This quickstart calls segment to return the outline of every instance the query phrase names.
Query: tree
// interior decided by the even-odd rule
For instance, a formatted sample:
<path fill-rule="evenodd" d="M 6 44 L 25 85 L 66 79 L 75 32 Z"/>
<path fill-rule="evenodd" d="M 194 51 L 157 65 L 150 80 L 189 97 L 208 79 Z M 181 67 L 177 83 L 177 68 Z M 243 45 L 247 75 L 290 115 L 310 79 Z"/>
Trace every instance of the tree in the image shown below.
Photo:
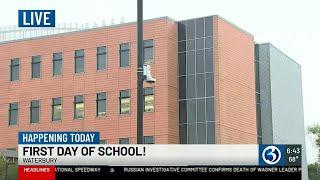
<path fill-rule="evenodd" d="M 319 152 L 318 153 L 318 160 L 320 163 L 320 124 L 316 124 L 316 125 L 311 126 L 307 128 L 307 132 L 308 134 L 312 134 L 316 136 L 316 140 L 315 142 Z M 309 180 L 319 180 L 320 178 L 320 164 L 316 162 L 316 163 L 308 165 L 308 172 Z"/>
<path fill-rule="evenodd" d="M 318 161 L 320 161 L 320 124 L 315 124 L 315 125 L 308 127 L 307 131 L 309 135 L 310 134 L 313 134 L 317 136 L 316 140 L 315 142 L 319 152 L 318 153 Z"/>
<path fill-rule="evenodd" d="M 319 180 L 320 178 L 320 164 L 316 163 L 312 164 L 309 164 L 308 167 L 308 174 L 309 180 Z"/>

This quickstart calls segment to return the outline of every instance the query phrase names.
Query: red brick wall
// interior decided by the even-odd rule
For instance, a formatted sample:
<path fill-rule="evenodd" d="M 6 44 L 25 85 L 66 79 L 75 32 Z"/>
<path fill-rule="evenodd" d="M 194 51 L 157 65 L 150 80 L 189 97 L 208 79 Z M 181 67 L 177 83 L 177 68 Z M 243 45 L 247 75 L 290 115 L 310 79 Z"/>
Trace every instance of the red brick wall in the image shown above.
<path fill-rule="evenodd" d="M 87 31 L 14 42 L 0 45 L 0 142 L 0 148 L 17 147 L 17 131 L 99 131 L 102 139 L 106 139 L 110 143 L 118 143 L 118 138 L 130 138 L 131 143 L 136 143 L 136 46 L 136 24 L 124 24 L 117 26 Z M 144 124 L 144 136 L 155 136 L 156 143 L 178 143 L 178 129 L 177 80 L 177 29 L 176 24 L 166 18 L 160 18 L 145 22 L 144 30 L 144 39 L 154 39 L 155 55 L 155 62 L 152 66 L 153 75 L 158 81 L 152 85 L 145 82 L 145 86 L 155 86 L 155 113 L 145 113 Z M 131 42 L 131 68 L 119 68 L 119 43 Z M 131 115 L 119 115 L 119 90 L 131 89 Z M 97 92 L 107 92 L 108 97 L 107 106 L 107 116 L 102 118 L 95 118 L 95 101 Z M 96 47 L 106 45 L 108 50 L 108 66 L 106 71 L 96 72 Z M 73 120 L 73 96 L 85 94 L 85 118 L 81 120 Z M 51 122 L 51 102 L 53 97 L 63 97 L 63 116 L 61 122 Z M 29 106 L 30 100 L 41 99 L 41 116 L 39 124 L 29 124 Z M 85 74 L 74 74 L 74 51 L 78 49 L 85 49 Z M 58 77 L 52 77 L 52 56 L 53 52 L 63 52 L 63 75 Z M 41 79 L 31 81 L 31 57 L 35 55 L 41 55 L 42 65 Z M 19 121 L 17 126 L 8 126 L 8 106 L 9 102 L 19 102 Z M 9 82 L 9 67 L 11 58 L 20 58 L 20 81 L 14 82 Z"/>
<path fill-rule="evenodd" d="M 216 111 L 215 115 L 216 119 L 216 144 L 238 144 L 257 143 L 256 117 L 255 94 L 254 54 L 254 45 L 253 36 L 241 30 L 217 16 L 214 17 L 214 39 L 215 47 L 214 51 L 215 81 Z"/>

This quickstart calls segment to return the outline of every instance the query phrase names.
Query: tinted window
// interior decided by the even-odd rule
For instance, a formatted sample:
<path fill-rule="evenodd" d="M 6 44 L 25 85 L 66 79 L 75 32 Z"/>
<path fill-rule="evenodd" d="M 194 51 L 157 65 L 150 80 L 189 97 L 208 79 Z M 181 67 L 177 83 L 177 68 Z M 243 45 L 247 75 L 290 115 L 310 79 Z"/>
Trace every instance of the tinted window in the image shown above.
<path fill-rule="evenodd" d="M 19 80 L 20 68 L 20 60 L 18 59 L 13 59 L 11 60 L 10 71 L 11 71 L 10 74 L 10 80 L 13 81 Z"/>
<path fill-rule="evenodd" d="M 144 40 L 144 62 L 148 62 L 149 63 L 154 61 L 154 44 L 153 40 Z"/>
<path fill-rule="evenodd" d="M 186 53 L 179 53 L 179 75 L 185 75 L 186 73 Z"/>
<path fill-rule="evenodd" d="M 107 96 L 105 92 L 101 93 L 98 93 L 96 99 L 96 116 L 105 116 L 106 114 L 106 106 L 107 106 L 106 102 Z"/>
<path fill-rule="evenodd" d="M 194 124 L 189 124 L 188 127 L 188 143 L 191 144 L 195 144 L 197 143 L 196 138 L 197 138 L 196 129 L 196 123 L 192 123 Z"/>
<path fill-rule="evenodd" d="M 195 77 L 194 75 L 191 75 L 187 76 L 187 98 L 194 98 L 196 94 L 195 93 Z"/>
<path fill-rule="evenodd" d="M 213 46 L 213 38 L 212 37 L 208 37 L 206 38 L 205 39 L 205 48 L 212 48 Z"/>
<path fill-rule="evenodd" d="M 195 50 L 195 40 L 188 40 L 187 43 L 187 49 L 188 51 Z"/>
<path fill-rule="evenodd" d="M 212 16 L 210 17 L 206 17 L 205 20 L 205 36 L 213 36 L 213 18 Z"/>
<path fill-rule="evenodd" d="M 186 23 L 187 35 L 187 39 L 194 39 L 195 37 L 195 25 L 194 20 L 188 20 Z"/>
<path fill-rule="evenodd" d="M 183 125 L 179 125 L 179 129 L 180 139 L 180 143 L 183 144 L 187 144 L 187 124 L 181 124 Z"/>
<path fill-rule="evenodd" d="M 154 91 L 152 87 L 150 88 L 144 88 L 144 112 L 154 112 Z"/>
<path fill-rule="evenodd" d="M 185 123 L 187 123 L 187 104 L 186 102 L 188 101 L 184 100 L 182 101 L 180 101 L 179 104 L 179 120 L 180 118 L 179 122 L 180 124 Z"/>
<path fill-rule="evenodd" d="M 75 73 L 80 73 L 84 72 L 84 51 L 83 49 L 81 50 L 76 50 L 75 53 Z"/>
<path fill-rule="evenodd" d="M 197 51 L 199 49 L 204 49 L 204 39 L 202 38 L 198 39 L 196 41 L 196 47 Z"/>
<path fill-rule="evenodd" d="M 179 41 L 187 39 L 186 38 L 186 29 L 185 25 L 181 22 L 179 23 L 178 24 L 178 39 Z"/>
<path fill-rule="evenodd" d="M 62 71 L 62 53 L 54 53 L 53 56 L 53 73 L 54 77 L 56 75 L 61 75 Z"/>
<path fill-rule="evenodd" d="M 179 98 L 181 99 L 185 99 L 186 97 L 186 76 L 182 76 L 180 77 L 179 78 Z"/>
<path fill-rule="evenodd" d="M 204 64 L 204 50 L 198 50 L 196 53 L 196 72 L 199 73 L 203 73 L 204 71 L 204 67 L 205 69 Z"/>
<path fill-rule="evenodd" d="M 197 99 L 197 122 L 204 122 L 205 120 L 205 99 L 203 98 L 201 99 Z"/>
<path fill-rule="evenodd" d="M 209 121 L 214 121 L 214 98 L 206 98 L 206 120 Z"/>
<path fill-rule="evenodd" d="M 130 114 L 130 91 L 128 90 L 123 90 L 121 91 L 120 92 L 120 98 L 119 96 L 120 104 L 120 114 Z"/>
<path fill-rule="evenodd" d="M 16 101 L 15 103 L 10 103 L 9 106 L 9 125 L 17 125 L 18 121 L 19 112 L 18 108 L 19 110 L 19 105 Z"/>
<path fill-rule="evenodd" d="M 197 123 L 197 140 L 198 144 L 206 144 L 207 139 L 206 138 L 206 124 L 204 123 Z"/>
<path fill-rule="evenodd" d="M 195 123 L 196 121 L 196 100 L 187 100 L 187 115 L 188 123 Z"/>
<path fill-rule="evenodd" d="M 74 97 L 74 119 L 80 119 L 84 118 L 84 96 L 82 95 L 78 95 Z"/>
<path fill-rule="evenodd" d="M 62 110 L 62 98 L 60 97 L 58 98 L 53 98 L 52 101 L 52 121 L 54 121 L 61 120 Z"/>
<path fill-rule="evenodd" d="M 39 123 L 40 115 L 40 101 L 38 100 L 33 100 L 32 102 L 31 100 L 30 107 L 30 123 Z"/>
<path fill-rule="evenodd" d="M 186 51 L 186 41 L 182 41 L 178 43 L 178 50 L 179 52 L 183 52 Z"/>
<path fill-rule="evenodd" d="M 207 73 L 206 76 L 206 95 L 207 97 L 214 96 L 214 90 L 213 86 L 214 82 L 213 81 L 213 74 L 211 73 Z"/>
<path fill-rule="evenodd" d="M 107 51 L 106 46 L 100 46 L 102 47 L 97 47 L 97 70 L 104 70 L 106 69 L 107 59 Z"/>
<path fill-rule="evenodd" d="M 207 144 L 214 144 L 215 134 L 215 129 L 214 122 L 208 122 L 207 125 Z"/>
<path fill-rule="evenodd" d="M 144 144 L 155 144 L 154 137 L 152 136 L 145 136 L 144 139 Z"/>
<path fill-rule="evenodd" d="M 187 52 L 187 74 L 195 74 L 195 52 L 193 51 L 189 51 L 191 52 Z"/>
<path fill-rule="evenodd" d="M 128 43 L 122 43 L 124 44 L 120 44 L 120 67 L 126 67 L 130 66 L 130 44 Z"/>
<path fill-rule="evenodd" d="M 206 49 L 205 52 L 205 62 L 206 72 L 213 72 L 213 49 Z"/>
<path fill-rule="evenodd" d="M 196 77 L 196 85 L 197 93 L 197 97 L 205 97 L 205 88 L 206 90 L 205 83 L 205 78 L 204 74 L 197 74 Z"/>
<path fill-rule="evenodd" d="M 119 144 L 129 144 L 130 143 L 129 138 L 120 138 L 119 140 Z"/>
<path fill-rule="evenodd" d="M 32 59 L 32 78 L 40 78 L 41 68 L 41 57 L 39 56 L 33 56 Z"/>
<path fill-rule="evenodd" d="M 200 19 L 196 19 L 196 37 L 203 37 L 204 35 L 204 18 L 198 18 Z"/>

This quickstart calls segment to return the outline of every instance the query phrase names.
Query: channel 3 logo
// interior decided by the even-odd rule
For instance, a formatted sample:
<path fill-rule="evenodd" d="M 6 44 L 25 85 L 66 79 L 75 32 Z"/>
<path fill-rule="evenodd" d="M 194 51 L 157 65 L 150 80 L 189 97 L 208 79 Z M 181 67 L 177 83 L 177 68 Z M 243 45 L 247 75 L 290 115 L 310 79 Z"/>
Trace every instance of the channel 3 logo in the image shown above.
<path fill-rule="evenodd" d="M 260 145 L 259 148 L 259 165 L 262 166 L 283 166 L 285 157 L 284 150 L 285 149 L 284 145 Z"/>

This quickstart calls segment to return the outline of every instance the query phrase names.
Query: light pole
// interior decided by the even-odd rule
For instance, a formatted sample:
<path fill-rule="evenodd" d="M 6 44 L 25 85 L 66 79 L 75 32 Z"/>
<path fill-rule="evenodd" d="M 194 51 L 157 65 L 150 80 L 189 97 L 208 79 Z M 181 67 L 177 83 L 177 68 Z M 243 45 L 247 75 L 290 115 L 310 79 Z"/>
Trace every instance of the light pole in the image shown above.
<path fill-rule="evenodd" d="M 144 110 L 143 109 L 144 105 L 143 92 L 143 83 L 145 76 L 144 78 L 143 69 L 144 60 L 143 43 L 143 0 L 137 0 L 137 144 L 143 144 L 143 114 Z"/>

